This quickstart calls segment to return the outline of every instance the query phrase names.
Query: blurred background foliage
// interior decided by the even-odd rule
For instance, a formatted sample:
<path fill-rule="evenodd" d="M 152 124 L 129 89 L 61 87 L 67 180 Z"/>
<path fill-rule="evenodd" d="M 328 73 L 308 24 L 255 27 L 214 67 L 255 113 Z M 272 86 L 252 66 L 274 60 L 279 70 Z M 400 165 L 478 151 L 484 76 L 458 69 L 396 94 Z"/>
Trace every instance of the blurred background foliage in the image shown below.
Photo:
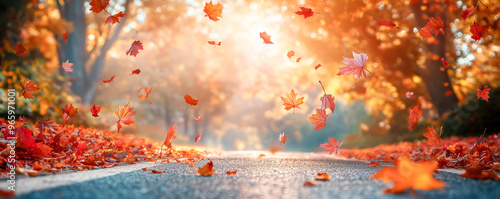
<path fill-rule="evenodd" d="M 203 12 L 204 0 L 111 0 L 107 11 L 113 14 L 123 10 L 127 16 L 114 25 L 104 23 L 107 14 L 89 12 L 89 0 L 22 0 L 0 2 L 2 38 L 0 85 L 4 88 L 0 110 L 5 118 L 6 89 L 14 87 L 20 91 L 19 82 L 30 78 L 42 89 L 33 100 L 18 99 L 19 114 L 37 120 L 48 118 L 60 121 L 60 108 L 67 104 L 77 104 L 79 112 L 71 124 L 92 126 L 116 131 L 114 112 L 118 106 L 130 102 L 137 114 L 135 118 L 137 124 L 123 129 L 123 133 L 132 133 L 161 140 L 167 128 L 177 122 L 180 130 L 175 142 L 179 144 L 193 144 L 194 136 L 203 133 L 200 144 L 227 149 L 266 149 L 277 145 L 277 135 L 282 132 L 289 136 L 284 150 L 313 151 L 329 137 L 345 140 L 344 146 L 348 148 L 362 148 L 384 143 L 420 140 L 425 126 L 443 127 L 443 136 L 462 135 L 478 136 L 488 127 L 487 133 L 498 133 L 500 118 L 494 114 L 500 112 L 498 87 L 499 81 L 500 5 L 492 0 L 483 0 L 484 6 L 475 0 L 462 1 L 458 0 L 344 0 L 340 1 L 300 0 L 220 0 L 224 7 L 222 19 L 217 22 L 210 21 Z M 317 131 L 307 118 L 320 104 L 320 98 L 323 92 L 317 80 L 322 80 L 327 92 L 335 97 L 336 109 L 327 121 L 333 126 Z M 352 57 L 352 51 L 370 56 L 365 67 L 374 74 L 357 80 L 353 77 L 337 76 L 338 68 L 342 66 L 342 57 Z M 438 16 L 445 21 L 446 34 L 423 40 L 417 31 L 427 23 L 429 17 Z M 305 103 L 293 114 L 284 110 L 280 97 L 292 89 L 305 98 Z M 409 109 L 421 103 L 424 110 L 423 118 L 413 131 L 408 130 Z M 478 42 L 471 39 L 470 26 L 474 22 L 490 25 L 489 34 Z M 125 52 L 134 40 L 143 41 L 144 49 L 135 57 L 125 56 Z M 486 85 L 491 87 L 490 102 L 476 99 L 476 89 Z M 140 102 L 137 89 L 153 87 L 149 98 L 152 103 Z M 300 6 L 311 8 L 315 15 L 306 19 L 294 13 Z M 464 21 L 460 16 L 463 10 L 473 5 L 479 5 L 473 15 Z M 61 70 L 60 64 L 68 59 L 74 64 L 75 71 L 68 74 Z M 190 107 L 186 112 L 185 93 L 200 101 L 197 107 Z M 25 55 L 16 55 L 12 48 L 17 42 L 23 44 L 29 50 Z M 396 22 L 400 29 L 375 26 L 381 19 Z M 266 31 L 271 36 L 274 45 L 263 44 L 258 33 Z M 91 117 L 89 109 L 94 104 L 102 106 L 99 119 Z M 114 75 L 116 79 L 110 84 L 95 84 Z M 451 68 L 443 71 L 442 56 L 447 60 Z M 220 41 L 222 46 L 208 46 L 207 41 Z M 285 53 L 294 50 L 297 56 L 289 60 Z M 407 91 L 413 91 L 416 97 L 410 100 L 405 97 Z M 67 41 L 63 40 L 62 35 L 66 30 L 70 33 Z M 134 69 L 142 69 L 139 75 L 129 75 Z M 195 122 L 194 116 L 201 116 L 202 122 Z M 297 57 L 302 57 L 301 62 L 294 62 Z M 322 68 L 313 70 L 318 63 Z"/>

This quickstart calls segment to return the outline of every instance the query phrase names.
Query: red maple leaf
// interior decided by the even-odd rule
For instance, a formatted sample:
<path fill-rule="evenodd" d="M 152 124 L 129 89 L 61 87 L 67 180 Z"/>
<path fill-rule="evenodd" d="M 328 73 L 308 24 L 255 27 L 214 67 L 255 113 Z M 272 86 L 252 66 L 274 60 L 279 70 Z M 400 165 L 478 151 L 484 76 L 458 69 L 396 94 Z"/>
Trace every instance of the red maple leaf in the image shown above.
<path fill-rule="evenodd" d="M 118 133 L 122 126 L 123 125 L 128 125 L 135 124 L 135 122 L 131 117 L 135 115 L 137 113 L 132 111 L 134 107 L 130 107 L 129 103 L 123 106 L 118 106 L 118 111 L 116 111 L 114 112 L 117 117 L 118 117 L 117 125 Z"/>
<path fill-rule="evenodd" d="M 63 69 L 66 73 L 71 72 L 75 71 L 74 70 L 72 67 L 74 66 L 74 63 L 69 63 L 69 60 L 66 60 L 68 61 L 62 63 L 62 67 Z"/>
<path fill-rule="evenodd" d="M 216 46 L 215 45 L 221 46 L 221 42 L 216 43 L 215 41 L 208 41 L 208 44 Z"/>
<path fill-rule="evenodd" d="M 429 145 L 434 145 L 443 144 L 441 145 L 445 146 L 443 141 L 439 135 L 436 132 L 433 127 L 426 127 L 426 133 L 423 133 L 423 136 L 428 138 L 428 141 L 426 143 Z"/>
<path fill-rule="evenodd" d="M 146 98 L 147 100 L 147 98 L 150 93 L 152 89 L 152 87 L 148 89 L 147 87 L 143 88 L 142 88 L 137 91 L 141 94 L 139 97 L 140 99 L 141 97 L 141 102 L 145 100 Z M 151 102 L 148 98 L 148 101 L 151 105 Z"/>
<path fill-rule="evenodd" d="M 469 16 L 474 12 L 476 8 L 473 6 L 470 7 L 464 10 L 462 14 L 461 15 L 462 18 L 465 19 Z"/>
<path fill-rule="evenodd" d="M 470 28 L 470 32 L 474 35 L 472 35 L 472 39 L 479 41 L 484 35 L 488 34 L 488 31 L 489 25 L 480 26 L 480 25 L 475 22 L 474 23 Z"/>
<path fill-rule="evenodd" d="M 309 17 L 313 16 L 314 13 L 311 8 L 300 7 L 301 10 L 299 11 L 294 12 L 298 15 L 303 15 L 304 19 Z"/>
<path fill-rule="evenodd" d="M 421 28 L 420 30 L 419 28 L 419 33 L 422 37 L 424 39 L 428 38 L 432 38 L 432 34 L 426 29 L 425 28 Z"/>
<path fill-rule="evenodd" d="M 109 4 L 109 0 L 92 0 L 90 3 L 91 9 L 90 7 L 90 11 L 94 12 L 95 13 L 99 13 L 105 9 Z"/>
<path fill-rule="evenodd" d="M 428 22 L 426 26 L 424 28 L 431 33 L 437 35 L 440 31 L 443 35 L 445 34 L 444 23 L 440 18 L 438 15 L 437 19 L 432 17 L 430 17 Z"/>
<path fill-rule="evenodd" d="M 202 135 L 201 133 L 195 137 L 195 143 L 196 143 L 201 139 Z"/>
<path fill-rule="evenodd" d="M 477 99 L 481 98 L 486 101 L 488 102 L 489 97 L 489 93 L 490 89 L 488 86 L 484 86 L 482 90 L 481 89 L 477 89 Z"/>
<path fill-rule="evenodd" d="M 354 52 L 352 52 L 354 58 L 350 59 L 350 58 L 343 57 L 343 63 L 347 66 L 339 68 L 339 73 L 336 75 L 343 75 L 347 76 L 353 74 L 357 80 L 358 78 L 362 76 L 366 78 L 366 75 L 365 70 L 369 71 L 364 67 L 365 62 L 367 61 L 368 57 L 366 54 L 362 53 L 358 54 Z"/>
<path fill-rule="evenodd" d="M 421 107 L 422 106 L 420 103 L 412 109 L 410 111 L 410 115 L 408 119 L 409 127 L 410 130 L 412 130 L 416 127 L 418 122 L 422 116 L 422 112 Z"/>
<path fill-rule="evenodd" d="M 265 32 L 260 32 L 260 38 L 262 38 L 265 45 L 266 44 L 273 44 L 273 42 L 271 40 L 271 36 L 269 35 Z"/>
<path fill-rule="evenodd" d="M 142 43 L 138 40 L 135 40 L 131 45 L 131 47 L 126 51 L 126 55 L 130 55 L 135 57 L 139 52 L 139 50 L 144 50 L 143 47 Z"/>
<path fill-rule="evenodd" d="M 282 133 L 278 135 L 279 141 L 281 143 L 285 144 L 285 143 L 287 140 L 287 136 L 284 135 L 284 132 L 282 132 Z"/>
<path fill-rule="evenodd" d="M 197 100 L 191 97 L 190 95 L 186 94 L 184 97 L 186 103 L 193 106 L 196 106 L 199 100 Z"/>
<path fill-rule="evenodd" d="M 164 140 L 162 146 L 164 145 L 168 148 L 172 148 L 171 141 L 177 138 L 174 135 L 178 129 L 176 126 L 177 122 L 175 124 L 170 127 L 169 128 L 166 135 L 165 134 Z"/>
<path fill-rule="evenodd" d="M 110 83 L 114 80 L 115 76 L 115 75 L 107 79 L 103 79 L 102 82 L 105 83 Z"/>
<path fill-rule="evenodd" d="M 196 116 L 198 117 L 194 117 L 196 121 L 201 122 L 201 116 Z"/>
<path fill-rule="evenodd" d="M 68 37 L 68 32 L 67 30 L 64 34 L 63 32 L 63 37 L 64 41 L 66 41 Z"/>
<path fill-rule="evenodd" d="M 120 12 L 114 15 L 112 15 L 108 16 L 105 20 L 105 23 L 109 23 L 113 24 L 121 22 L 119 20 L 119 18 L 122 18 L 126 16 L 121 10 Z"/>
<path fill-rule="evenodd" d="M 214 5 L 211 0 L 209 3 L 205 3 L 204 11 L 206 15 L 204 15 L 210 18 L 208 19 L 215 21 L 215 22 L 219 20 L 219 17 L 222 18 L 222 15 L 223 5 L 219 3 L 218 3 Z"/>
<path fill-rule="evenodd" d="M 445 96 L 447 97 L 453 95 L 453 92 L 451 91 L 446 91 Z"/>
<path fill-rule="evenodd" d="M 137 70 L 133 70 L 131 74 L 128 75 L 140 74 L 141 72 L 141 70 L 139 69 L 135 69 Z"/>
<path fill-rule="evenodd" d="M 485 170 L 487 169 L 482 166 L 474 163 L 469 167 L 468 166 L 465 170 L 467 171 L 465 173 L 460 175 L 460 176 L 465 178 L 480 179 L 485 179 L 500 180 L 500 179 L 499 175 L 495 172 L 491 170 Z"/>
<path fill-rule="evenodd" d="M 27 51 L 26 50 L 21 44 L 16 44 L 14 47 L 14 49 L 17 55 L 21 54 Z"/>
<path fill-rule="evenodd" d="M 296 62 L 300 62 L 300 61 L 302 57 L 300 57 L 296 59 Z"/>
<path fill-rule="evenodd" d="M 374 25 L 376 25 L 380 27 L 381 26 L 391 27 L 395 27 L 399 29 L 399 27 L 397 27 L 395 23 L 391 21 L 382 20 L 378 23 Z"/>
<path fill-rule="evenodd" d="M 441 58 L 441 62 L 444 64 L 445 68 L 449 68 L 449 66 L 447 62 L 447 60 L 446 62 L 444 58 Z"/>
<path fill-rule="evenodd" d="M 325 110 L 318 108 L 316 110 L 316 114 L 312 114 L 312 115 L 308 117 L 311 121 L 313 125 L 314 123 L 316 126 L 314 130 L 319 130 L 323 128 L 326 124 L 327 123 L 326 120 L 327 119 L 329 115 L 328 114 L 327 115 Z"/>
<path fill-rule="evenodd" d="M 291 58 L 291 57 L 295 56 L 295 52 L 292 50 L 290 50 L 287 54 L 287 56 L 290 60 Z"/>
<path fill-rule="evenodd" d="M 59 131 L 59 125 L 54 123 L 49 119 L 45 119 L 41 121 L 38 121 L 36 126 L 39 132 L 40 133 L 41 133 L 45 132 L 46 128 L 47 130 L 51 130 L 53 132 Z"/>
<path fill-rule="evenodd" d="M 95 106 L 95 104 L 94 104 L 91 109 L 92 116 L 95 117 L 99 117 L 99 115 L 98 115 L 100 111 L 101 106 Z"/>
<path fill-rule="evenodd" d="M 197 173 L 203 176 L 210 176 L 214 174 L 215 174 L 215 172 L 217 171 L 213 170 L 213 162 L 209 159 L 211 161 L 209 162 L 203 167 L 199 167 L 197 171 Z"/>
<path fill-rule="evenodd" d="M 62 126 L 67 125 L 66 124 L 69 119 L 73 119 L 75 113 L 76 115 L 78 108 L 75 109 L 72 105 L 71 103 L 70 106 L 66 105 L 65 104 L 65 108 L 62 108 L 63 116 L 62 115 L 63 121 L 62 125 L 64 125 Z"/>
<path fill-rule="evenodd" d="M 292 89 L 290 93 L 286 93 L 286 98 L 282 97 L 279 97 L 282 99 L 283 103 L 284 106 L 285 104 L 285 110 L 287 110 L 287 111 L 293 108 L 293 113 L 294 115 L 295 108 L 300 108 L 299 106 L 304 103 L 303 101 L 304 97 L 301 97 L 297 98 L 297 93 L 295 93 L 293 89 Z"/>
<path fill-rule="evenodd" d="M 340 150 L 339 148 L 343 143 L 343 141 L 336 141 L 336 139 L 334 138 L 330 138 L 329 136 L 329 142 L 322 144 L 316 147 L 320 147 L 322 148 L 326 151 L 331 155 L 334 151 L 336 156 Z"/>
<path fill-rule="evenodd" d="M 24 145 L 25 148 L 32 149 L 36 148 L 36 144 L 32 133 L 33 131 L 28 128 L 24 127 L 20 127 L 20 128 L 15 129 L 18 139 L 22 141 Z"/>
<path fill-rule="evenodd" d="M 321 109 L 325 110 L 329 108 L 332 112 L 333 113 L 335 109 L 334 97 L 330 94 L 326 94 L 326 92 L 320 100 L 322 101 Z"/>
<path fill-rule="evenodd" d="M 315 66 L 315 70 L 316 70 L 321 67 L 321 64 L 319 64 Z"/>
<path fill-rule="evenodd" d="M 35 81 L 29 80 L 25 80 L 24 82 L 20 82 L 20 85 L 22 90 L 19 94 L 19 97 L 23 96 L 26 99 L 34 99 L 32 93 L 37 91 L 41 89 L 37 87 L 36 86 L 34 82 Z"/>

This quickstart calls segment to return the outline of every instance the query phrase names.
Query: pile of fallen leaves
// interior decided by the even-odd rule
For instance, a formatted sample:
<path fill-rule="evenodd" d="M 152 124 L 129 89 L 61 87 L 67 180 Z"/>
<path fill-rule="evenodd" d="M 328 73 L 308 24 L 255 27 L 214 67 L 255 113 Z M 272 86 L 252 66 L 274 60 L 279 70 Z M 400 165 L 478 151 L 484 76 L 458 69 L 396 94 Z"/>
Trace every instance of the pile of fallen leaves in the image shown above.
<path fill-rule="evenodd" d="M 485 169 L 491 169 L 500 171 L 500 141 L 498 133 L 487 137 L 482 136 L 478 138 L 476 137 L 463 138 L 453 137 L 443 140 L 438 137 L 434 139 L 430 138 L 428 142 L 413 143 L 405 142 L 397 144 L 387 145 L 381 145 L 374 148 L 364 149 L 346 149 L 338 153 L 344 157 L 362 160 L 377 160 L 385 162 L 392 162 L 402 157 L 407 157 L 416 162 L 421 162 L 432 161 L 437 162 L 437 168 L 456 168 L 460 169 L 467 168 L 474 166 L 479 166 Z"/>
<path fill-rule="evenodd" d="M 12 130 L 14 134 L 10 134 L 9 124 L 4 120 L 0 118 L 0 133 L 4 134 L 0 140 L 0 148 L 1 152 L 0 161 L 0 176 L 7 177 L 11 166 L 15 166 L 16 173 L 32 176 L 36 176 L 48 172 L 52 173 L 66 171 L 79 171 L 97 168 L 104 168 L 116 166 L 122 164 L 132 164 L 143 161 L 148 161 L 165 160 L 181 163 L 188 164 L 199 161 L 196 159 L 205 159 L 204 153 L 194 149 L 184 150 L 176 150 L 172 148 L 163 151 L 160 157 L 160 147 L 159 143 L 149 139 L 107 131 L 68 125 L 62 127 L 48 120 L 39 121 L 35 124 L 23 118 L 17 120 Z M 15 146 L 15 153 L 11 156 L 11 148 Z M 11 140 L 17 141 L 12 143 Z M 16 144 L 11 146 L 10 143 Z"/>

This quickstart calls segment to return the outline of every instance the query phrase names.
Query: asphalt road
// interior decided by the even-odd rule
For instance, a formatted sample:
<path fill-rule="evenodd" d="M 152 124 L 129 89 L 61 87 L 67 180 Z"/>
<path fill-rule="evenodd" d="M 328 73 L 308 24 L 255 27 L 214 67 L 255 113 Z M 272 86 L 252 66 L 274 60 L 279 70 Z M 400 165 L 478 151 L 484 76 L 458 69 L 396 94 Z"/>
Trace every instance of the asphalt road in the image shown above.
<path fill-rule="evenodd" d="M 24 194 L 17 195 L 18 198 L 70 198 L 74 199 L 81 198 L 187 198 L 292 198 L 346 198 L 350 199 L 361 198 L 450 198 L 454 199 L 463 198 L 500 198 L 500 181 L 488 181 L 460 178 L 457 173 L 443 172 L 435 175 L 436 178 L 447 183 L 445 190 L 417 191 L 413 196 L 408 192 L 403 194 L 395 195 L 383 194 L 384 187 L 391 185 L 369 178 L 383 166 L 369 167 L 363 162 L 330 158 L 330 156 L 298 153 L 292 154 L 283 154 L 278 157 L 274 156 L 268 156 L 264 158 L 256 158 L 255 152 L 244 155 L 227 155 L 212 158 L 217 174 L 207 177 L 195 175 L 197 168 L 188 167 L 184 164 L 172 163 L 159 165 L 152 163 L 148 164 L 154 169 L 167 172 L 166 173 L 156 174 L 141 170 L 136 165 L 135 169 L 125 169 L 129 166 L 120 166 L 110 175 L 93 179 L 81 180 L 82 176 L 72 176 L 73 180 L 65 178 L 69 183 L 39 190 L 25 191 Z M 318 186 L 312 187 L 304 187 L 303 183 L 314 178 L 314 175 L 319 172 L 327 172 L 330 176 L 330 181 L 320 181 Z M 229 170 L 237 170 L 237 176 L 229 176 L 224 173 Z M 196 164 L 196 166 L 203 166 L 207 161 L 203 161 Z M 42 180 L 39 184 L 43 184 L 48 180 Z"/>

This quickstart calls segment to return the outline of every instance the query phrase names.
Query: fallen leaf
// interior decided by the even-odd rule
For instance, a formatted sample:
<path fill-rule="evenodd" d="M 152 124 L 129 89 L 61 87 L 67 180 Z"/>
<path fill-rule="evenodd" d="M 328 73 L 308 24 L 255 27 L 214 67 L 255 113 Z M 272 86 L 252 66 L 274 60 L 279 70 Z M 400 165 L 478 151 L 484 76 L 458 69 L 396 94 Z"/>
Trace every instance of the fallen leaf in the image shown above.
<path fill-rule="evenodd" d="M 412 109 L 410 111 L 410 115 L 408 119 L 409 127 L 410 130 L 412 130 L 416 127 L 418 122 L 422 116 L 423 111 L 422 113 L 421 106 L 423 106 L 420 103 Z"/>
<path fill-rule="evenodd" d="M 197 173 L 201 175 L 202 176 L 210 176 L 214 174 L 215 174 L 216 170 L 213 170 L 213 162 L 209 159 L 210 163 L 209 161 L 204 167 L 199 167 L 197 171 Z"/>
<path fill-rule="evenodd" d="M 197 167 L 192 163 L 191 163 L 187 166 L 192 167 Z"/>
<path fill-rule="evenodd" d="M 273 42 L 271 42 L 271 36 L 269 35 L 265 32 L 260 32 L 260 38 L 262 38 L 265 45 L 266 44 L 273 44 Z"/>
<path fill-rule="evenodd" d="M 313 16 L 314 13 L 311 8 L 300 7 L 301 10 L 299 11 L 294 12 L 298 15 L 301 15 L 305 18 L 303 19 Z"/>
<path fill-rule="evenodd" d="M 329 175 L 326 173 L 317 173 L 315 177 L 316 180 L 320 180 L 327 181 L 329 180 Z"/>
<path fill-rule="evenodd" d="M 382 20 L 378 23 L 374 25 L 376 25 L 380 27 L 381 26 L 391 27 L 395 27 L 399 29 L 399 27 L 397 27 L 395 23 L 391 21 Z"/>
<path fill-rule="evenodd" d="M 17 44 L 13 47 L 15 48 L 13 48 L 17 55 L 22 54 L 27 51 L 26 50 L 21 44 Z"/>
<path fill-rule="evenodd" d="M 92 116 L 95 117 L 99 117 L 99 115 L 98 115 L 100 111 L 101 106 L 95 106 L 95 104 L 94 104 L 91 109 Z"/>
<path fill-rule="evenodd" d="M 196 143 L 201 139 L 202 135 L 201 132 L 199 135 L 195 137 L 195 143 Z"/>
<path fill-rule="evenodd" d="M 262 158 L 267 156 L 265 154 L 261 154 L 256 158 Z"/>
<path fill-rule="evenodd" d="M 288 58 L 291 59 L 291 57 L 295 56 L 295 52 L 292 50 L 288 52 L 287 55 Z"/>
<path fill-rule="evenodd" d="M 286 112 L 287 111 L 293 108 L 293 115 L 295 111 L 295 108 L 300 108 L 299 106 L 305 102 L 303 102 L 304 98 L 305 97 L 301 97 L 297 98 L 297 93 L 295 93 L 293 89 L 292 89 L 290 93 L 286 93 L 286 98 L 282 97 L 280 97 L 282 100 L 285 107 Z"/>
<path fill-rule="evenodd" d="M 469 16 L 477 9 L 473 6 L 470 7 L 466 9 L 462 12 L 461 17 L 464 19 L 468 18 L 468 16 Z"/>
<path fill-rule="evenodd" d="M 343 75 L 347 76 L 350 75 L 354 75 L 357 80 L 358 78 L 362 76 L 366 78 L 366 75 L 364 65 L 368 57 L 366 54 L 362 53 L 358 54 L 354 52 L 352 52 L 354 58 L 350 59 L 350 58 L 343 57 L 343 63 L 347 66 L 343 67 L 339 67 L 339 73 L 336 75 Z"/>
<path fill-rule="evenodd" d="M 474 23 L 470 28 L 470 32 L 472 33 L 472 39 L 479 41 L 484 35 L 488 34 L 488 31 L 489 25 L 480 26 L 480 25 L 475 22 Z"/>
<path fill-rule="evenodd" d="M 231 171 L 227 171 L 226 174 L 229 175 L 237 175 L 237 170 L 229 170 Z"/>
<path fill-rule="evenodd" d="M 331 155 L 334 151 L 336 155 L 337 155 L 340 150 L 340 147 L 343 143 L 343 141 L 336 141 L 336 139 L 334 138 L 330 138 L 329 136 L 329 142 L 322 144 L 321 144 L 318 146 L 316 146 L 322 148 L 326 151 Z"/>
<path fill-rule="evenodd" d="M 102 82 L 105 83 L 110 83 L 114 80 L 115 76 L 115 75 L 107 79 L 103 79 Z"/>
<path fill-rule="evenodd" d="M 37 147 L 35 141 L 33 137 L 33 131 L 28 128 L 24 127 L 20 127 L 22 128 L 17 128 L 15 131 L 17 135 L 17 138 L 23 143 L 25 148 L 30 149 L 34 149 Z"/>
<path fill-rule="evenodd" d="M 142 102 L 147 99 L 148 95 L 151 93 L 152 87 L 148 89 L 147 87 L 143 88 L 142 88 L 137 91 L 141 94 L 137 97 L 141 98 L 141 102 Z M 151 102 L 148 98 L 148 101 L 151 105 Z"/>
<path fill-rule="evenodd" d="M 443 141 L 439 135 L 438 135 L 433 127 L 426 127 L 426 133 L 423 133 L 423 136 L 428 138 L 428 141 L 426 143 L 429 145 L 435 145 L 442 144 L 444 147 L 445 145 Z"/>
<path fill-rule="evenodd" d="M 218 3 L 214 5 L 211 0 L 209 3 L 205 3 L 204 11 L 206 15 L 204 16 L 209 17 L 210 20 L 215 21 L 215 22 L 219 20 L 219 18 L 222 18 L 222 15 L 223 5 L 219 3 Z"/>
<path fill-rule="evenodd" d="M 166 171 L 162 171 L 156 170 L 152 169 L 154 170 L 150 170 L 150 172 L 155 174 L 162 173 L 166 173 Z"/>
<path fill-rule="evenodd" d="M 309 180 L 311 181 L 307 181 L 302 185 L 305 187 L 310 187 L 319 185 L 319 183 L 313 180 Z"/>
<path fill-rule="evenodd" d="M 128 75 L 132 75 L 137 74 L 137 75 L 141 73 L 141 70 L 139 69 L 135 69 L 137 70 L 133 70 L 131 74 Z"/>
<path fill-rule="evenodd" d="M 323 128 L 326 124 L 326 119 L 327 119 L 329 115 L 328 114 L 327 115 L 325 110 L 318 108 L 316 110 L 316 114 L 312 114 L 312 115 L 308 117 L 311 121 L 313 125 L 314 123 L 316 126 L 314 130 L 319 130 Z"/>
<path fill-rule="evenodd" d="M 178 129 L 177 127 L 176 127 L 177 121 L 174 125 L 170 126 L 164 138 L 163 145 L 164 145 L 168 148 L 172 148 L 171 140 L 176 139 L 176 137 L 174 135 Z"/>
<path fill-rule="evenodd" d="M 58 124 L 54 124 L 50 119 L 45 119 L 41 121 L 38 121 L 36 126 L 39 132 L 40 133 L 44 133 L 46 129 L 51 130 L 53 132 L 60 131 L 59 126 Z"/>
<path fill-rule="evenodd" d="M 141 170 L 145 171 L 149 168 L 143 168 Z"/>
<path fill-rule="evenodd" d="M 489 102 L 488 100 L 489 98 L 489 94 L 490 88 L 488 86 L 484 86 L 482 90 L 481 89 L 477 89 L 477 99 L 481 98 L 486 101 Z"/>
<path fill-rule="evenodd" d="M 116 111 L 114 112 L 117 117 L 118 117 L 117 125 L 118 133 L 122 127 L 122 125 L 128 125 L 135 124 L 135 121 L 131 118 L 137 113 L 132 111 L 133 109 L 134 108 L 129 105 L 130 103 L 130 102 L 123 106 L 118 106 L 118 111 Z"/>
<path fill-rule="evenodd" d="M 126 51 L 126 55 L 130 55 L 136 57 L 136 56 L 139 52 L 139 50 L 144 50 L 143 47 L 142 43 L 140 41 L 136 40 L 131 44 L 131 47 Z"/>
<path fill-rule="evenodd" d="M 499 175 L 495 172 L 491 170 L 487 170 L 483 167 L 477 164 L 473 164 L 473 165 L 466 168 L 465 170 L 466 172 L 465 173 L 460 175 L 460 176 L 465 178 L 480 179 L 489 179 L 498 181 L 500 179 Z"/>
<path fill-rule="evenodd" d="M 34 82 L 35 81 L 29 80 L 24 80 L 24 82 L 20 82 L 21 89 L 22 89 L 20 93 L 19 92 L 19 97 L 23 96 L 26 99 L 34 99 L 33 94 L 35 92 L 41 89 L 37 87 L 36 86 Z"/>
<path fill-rule="evenodd" d="M 66 60 L 68 61 L 62 63 L 62 67 L 63 69 L 66 73 L 71 72 L 75 71 L 74 70 L 72 67 L 74 66 L 74 63 L 69 63 L 69 60 Z"/>
<path fill-rule="evenodd" d="M 74 109 L 74 108 L 71 103 L 70 106 L 66 105 L 65 104 L 65 108 L 62 108 L 63 115 L 62 118 L 63 116 L 63 121 L 62 125 L 64 126 L 67 122 L 69 119 L 73 119 L 75 113 L 76 115 L 78 108 Z"/>
<path fill-rule="evenodd" d="M 90 7 L 90 11 L 94 12 L 95 13 L 99 13 L 105 9 L 109 4 L 109 0 L 92 0 L 90 3 L 91 9 Z"/>
<path fill-rule="evenodd" d="M 395 162 L 396 168 L 392 167 L 386 167 L 381 170 L 372 176 L 375 179 L 379 179 L 385 182 L 394 182 L 394 187 L 385 190 L 385 193 L 400 193 L 405 192 L 409 188 L 413 191 L 417 189 L 422 190 L 427 190 L 438 189 L 443 188 L 445 184 L 442 182 L 433 178 L 433 174 L 436 170 L 438 165 L 436 162 L 427 162 L 415 163 L 403 156 L 399 161 Z"/>
<path fill-rule="evenodd" d="M 122 18 L 126 16 L 121 10 L 120 12 L 114 15 L 112 15 L 108 16 L 105 20 L 105 23 L 111 23 L 112 25 L 116 23 L 120 23 L 119 18 Z"/>
<path fill-rule="evenodd" d="M 375 167 L 381 164 L 378 162 L 373 161 L 368 164 L 366 165 L 370 167 Z"/>
<path fill-rule="evenodd" d="M 282 133 L 278 135 L 278 136 L 280 143 L 286 144 L 285 143 L 287 140 L 287 136 L 284 136 L 284 132 L 282 132 Z"/>

